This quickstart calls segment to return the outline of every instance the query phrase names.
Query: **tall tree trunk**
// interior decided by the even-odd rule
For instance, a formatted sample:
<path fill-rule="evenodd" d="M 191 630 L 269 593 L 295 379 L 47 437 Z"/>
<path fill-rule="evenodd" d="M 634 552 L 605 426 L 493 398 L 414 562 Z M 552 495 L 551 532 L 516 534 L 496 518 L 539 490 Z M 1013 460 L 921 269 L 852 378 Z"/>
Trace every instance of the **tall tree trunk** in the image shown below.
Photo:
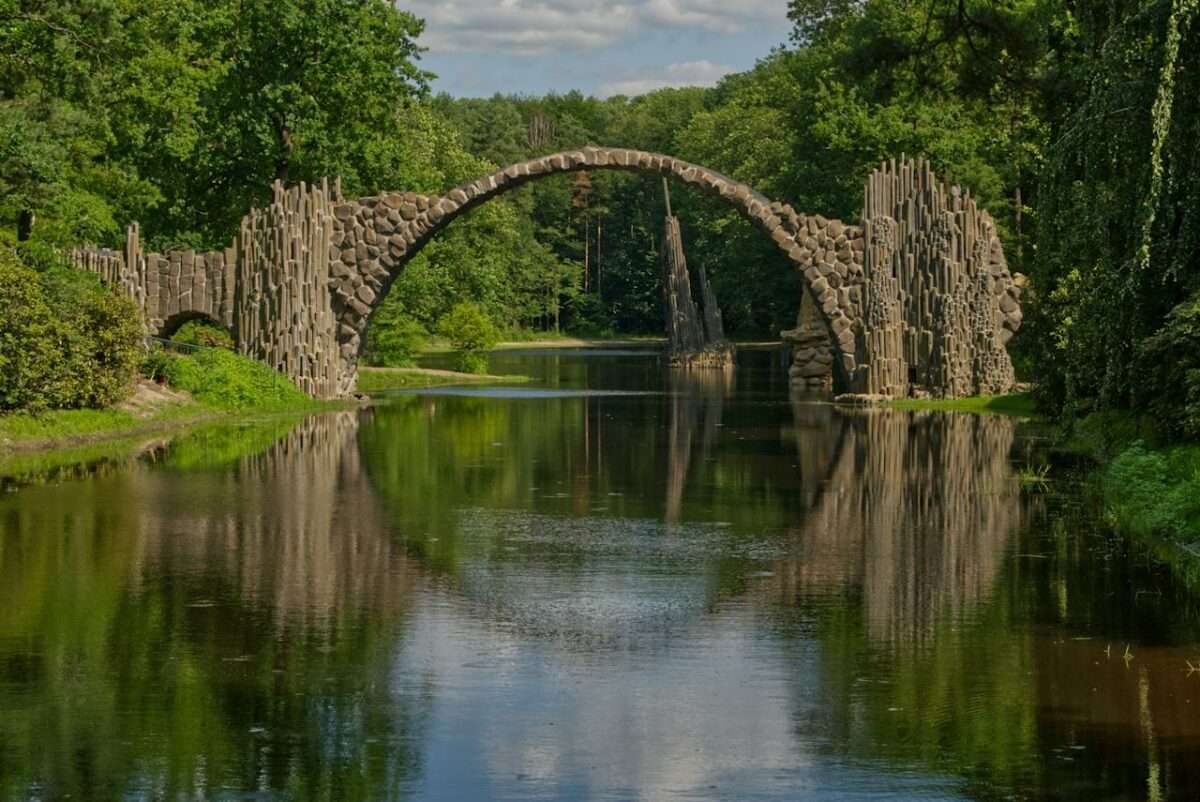
<path fill-rule="evenodd" d="M 30 238 L 33 226 L 36 219 L 35 213 L 31 210 L 26 209 L 21 211 L 18 215 L 17 224 L 17 240 L 21 242 L 26 241 Z"/>
<path fill-rule="evenodd" d="M 1019 182 L 1014 191 L 1014 225 L 1015 231 L 1017 264 L 1022 265 L 1021 261 L 1023 253 L 1023 241 L 1022 224 L 1023 204 L 1022 191 Z"/>
<path fill-rule="evenodd" d="M 603 219 L 602 215 L 598 217 L 597 226 L 597 243 L 596 266 L 597 275 L 596 282 L 596 290 L 599 295 L 602 291 L 602 223 Z"/>
<path fill-rule="evenodd" d="M 290 164 L 294 146 L 292 134 L 286 123 L 280 123 L 277 127 L 277 132 L 279 151 L 276 168 L 275 179 L 286 184 L 289 178 Z"/>

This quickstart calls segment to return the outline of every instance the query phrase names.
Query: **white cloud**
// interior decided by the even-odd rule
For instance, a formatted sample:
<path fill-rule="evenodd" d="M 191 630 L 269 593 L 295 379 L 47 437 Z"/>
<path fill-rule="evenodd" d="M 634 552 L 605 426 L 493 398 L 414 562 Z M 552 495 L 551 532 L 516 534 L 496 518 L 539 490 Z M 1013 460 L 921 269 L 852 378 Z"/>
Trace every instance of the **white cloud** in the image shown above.
<path fill-rule="evenodd" d="M 407 0 L 402 6 L 428 22 L 422 44 L 438 52 L 473 51 L 501 51 L 509 54 L 530 55 L 605 47 L 642 32 L 649 26 L 732 34 L 767 20 L 783 20 L 783 0 L 627 0 L 613 4 L 595 0 Z"/>
<path fill-rule="evenodd" d="M 724 76 L 736 70 L 732 67 L 704 60 L 667 65 L 656 74 L 645 75 L 609 82 L 602 85 L 598 94 L 602 97 L 610 97 L 616 95 L 626 95 L 633 96 L 668 87 L 695 86 L 713 86 Z"/>

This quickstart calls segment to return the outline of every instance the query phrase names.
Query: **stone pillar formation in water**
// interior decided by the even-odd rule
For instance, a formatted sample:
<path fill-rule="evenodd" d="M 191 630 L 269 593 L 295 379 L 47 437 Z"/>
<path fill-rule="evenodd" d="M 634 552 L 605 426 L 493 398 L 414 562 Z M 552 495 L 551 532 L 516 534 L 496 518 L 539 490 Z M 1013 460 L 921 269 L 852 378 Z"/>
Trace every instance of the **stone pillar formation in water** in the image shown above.
<path fill-rule="evenodd" d="M 667 212 L 662 245 L 664 314 L 668 341 L 668 355 L 672 366 L 691 368 L 725 368 L 733 366 L 734 347 L 725 340 L 722 320 L 713 291 L 703 267 L 698 268 L 696 278 L 701 290 L 702 308 L 695 301 L 683 243 L 679 219 L 672 214 L 669 189 L 665 177 L 663 181 Z"/>
<path fill-rule="evenodd" d="M 834 337 L 815 311 L 810 289 L 802 303 L 797 328 L 781 334 L 793 347 L 792 383 L 803 389 L 829 389 L 837 378 L 852 394 L 884 397 L 993 395 L 1010 391 L 1014 383 L 1013 367 L 1006 346 L 1023 321 L 1019 301 L 1026 277 L 1010 273 L 992 217 L 962 188 L 938 183 L 927 160 L 904 160 L 882 164 L 865 184 L 862 238 L 851 243 L 853 252 L 862 249 L 862 278 L 845 290 L 861 297 L 859 324 L 856 334 L 856 368 L 851 376 L 834 377 Z M 829 237 L 834 233 L 826 229 L 817 236 Z M 809 239 L 816 250 L 823 243 Z"/>

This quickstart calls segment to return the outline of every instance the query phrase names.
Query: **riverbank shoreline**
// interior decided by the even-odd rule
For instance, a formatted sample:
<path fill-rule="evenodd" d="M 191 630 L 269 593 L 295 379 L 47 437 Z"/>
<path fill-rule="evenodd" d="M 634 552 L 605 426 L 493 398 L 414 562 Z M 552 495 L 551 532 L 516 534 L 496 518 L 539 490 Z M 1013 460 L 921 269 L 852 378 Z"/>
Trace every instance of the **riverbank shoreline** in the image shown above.
<path fill-rule="evenodd" d="M 181 433 L 198 426 L 216 423 L 235 424 L 279 417 L 339 410 L 371 405 L 371 398 L 276 404 L 232 409 L 219 408 L 198 401 L 189 394 L 144 379 L 139 381 L 130 397 L 108 409 L 54 410 L 39 414 L 19 412 L 0 415 L 0 462 L 15 455 L 82 448 L 127 439 L 136 439 Z M 527 376 L 481 375 L 426 368 L 366 368 L 360 369 L 357 391 L 364 394 L 394 389 L 420 389 L 424 387 L 531 382 Z"/>
<path fill-rule="evenodd" d="M 401 389 L 418 389 L 441 386 L 499 384 L 507 383 L 524 384 L 532 381 L 531 377 L 520 375 L 475 374 L 433 368 L 411 367 L 388 368 L 382 367 L 360 367 L 357 390 L 362 393 L 367 393 Z"/>
<path fill-rule="evenodd" d="M 161 406 L 151 414 L 141 415 L 116 408 L 101 410 L 58 410 L 39 415 L 20 413 L 0 416 L 0 462 L 17 455 L 81 448 L 126 439 L 135 439 L 179 433 L 198 426 L 215 423 L 236 423 L 354 408 L 364 403 L 352 400 L 323 402 L 232 410 L 212 408 L 190 398 Z"/>
<path fill-rule="evenodd" d="M 944 399 L 894 398 L 883 396 L 868 396 L 849 394 L 834 396 L 833 403 L 838 406 L 854 408 L 875 408 L 917 412 L 923 411 L 944 412 L 957 412 L 971 414 L 994 414 L 1033 419 L 1041 419 L 1032 396 L 1027 393 L 1012 393 L 998 396 L 975 396 L 963 398 Z"/>

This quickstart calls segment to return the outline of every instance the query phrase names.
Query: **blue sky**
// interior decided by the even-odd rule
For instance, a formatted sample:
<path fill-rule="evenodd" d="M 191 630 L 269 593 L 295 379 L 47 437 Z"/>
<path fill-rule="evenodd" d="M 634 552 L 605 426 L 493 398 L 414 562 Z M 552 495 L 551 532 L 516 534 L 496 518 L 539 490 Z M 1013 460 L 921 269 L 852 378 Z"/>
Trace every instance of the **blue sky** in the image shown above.
<path fill-rule="evenodd" d="M 399 5 L 427 21 L 421 43 L 428 48 L 421 65 L 439 75 L 432 88 L 460 97 L 490 96 L 496 92 L 533 94 L 576 89 L 595 95 L 636 94 L 665 86 L 712 85 L 724 74 L 745 70 L 787 39 L 786 0 L 626 0 L 614 3 L 580 0 L 400 0 Z"/>

